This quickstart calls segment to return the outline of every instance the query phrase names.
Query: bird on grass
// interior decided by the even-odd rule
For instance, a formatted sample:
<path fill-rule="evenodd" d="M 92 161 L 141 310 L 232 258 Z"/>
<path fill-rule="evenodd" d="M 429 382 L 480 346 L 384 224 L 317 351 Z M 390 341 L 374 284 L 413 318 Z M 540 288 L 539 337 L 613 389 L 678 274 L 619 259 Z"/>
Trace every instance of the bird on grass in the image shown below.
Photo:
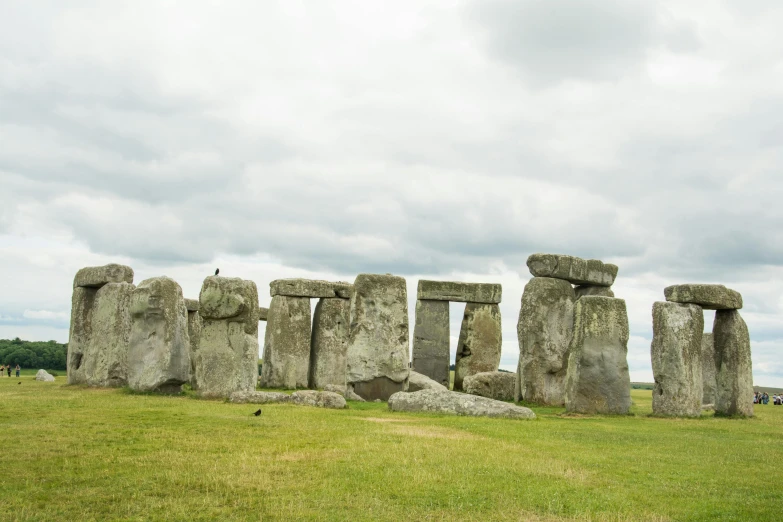
<path fill-rule="evenodd" d="M 215 271 L 215 274 L 213 275 L 217 276 L 219 273 L 219 269 L 218 267 Z"/>
<path fill-rule="evenodd" d="M 21 384 L 21 382 L 16 383 L 19 384 Z"/>
<path fill-rule="evenodd" d="M 259 408 L 257 411 L 253 413 L 253 415 L 258 416 L 260 416 L 262 412 L 261 408 L 260 410 Z"/>

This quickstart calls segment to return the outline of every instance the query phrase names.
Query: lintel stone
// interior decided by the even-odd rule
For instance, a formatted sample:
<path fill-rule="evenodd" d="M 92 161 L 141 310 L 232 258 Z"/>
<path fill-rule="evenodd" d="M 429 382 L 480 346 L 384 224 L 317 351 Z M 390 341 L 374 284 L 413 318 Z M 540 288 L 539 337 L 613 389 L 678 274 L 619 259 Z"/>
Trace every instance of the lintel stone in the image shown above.
<path fill-rule="evenodd" d="M 270 282 L 270 296 L 274 297 L 278 295 L 293 297 L 324 298 L 337 298 L 350 299 L 353 288 L 352 284 L 345 282 L 333 282 L 317 280 L 301 279 L 281 279 Z"/>
<path fill-rule="evenodd" d="M 99 288 L 109 283 L 133 283 L 134 272 L 132 268 L 124 265 L 114 264 L 107 264 L 109 265 L 94 267 L 85 267 L 79 270 L 74 279 L 73 288 L 80 287 Z"/>
<path fill-rule="evenodd" d="M 614 283 L 618 270 L 616 265 L 604 263 L 598 260 L 587 260 L 577 257 L 565 255 L 536 253 L 528 256 L 527 265 L 532 275 L 538 277 L 548 277 L 566 280 L 575 285 L 587 285 L 610 286 Z"/>
<path fill-rule="evenodd" d="M 420 280 L 418 284 L 418 299 L 423 300 L 448 301 L 455 302 L 470 302 L 484 304 L 500 304 L 502 296 L 502 287 L 500 284 L 484 283 L 452 282 L 442 281 Z"/>
<path fill-rule="evenodd" d="M 666 300 L 671 302 L 697 304 L 705 309 L 716 310 L 722 310 L 741 309 L 743 305 L 742 295 L 736 291 L 719 284 L 683 284 L 670 286 L 664 289 L 664 293 Z"/>

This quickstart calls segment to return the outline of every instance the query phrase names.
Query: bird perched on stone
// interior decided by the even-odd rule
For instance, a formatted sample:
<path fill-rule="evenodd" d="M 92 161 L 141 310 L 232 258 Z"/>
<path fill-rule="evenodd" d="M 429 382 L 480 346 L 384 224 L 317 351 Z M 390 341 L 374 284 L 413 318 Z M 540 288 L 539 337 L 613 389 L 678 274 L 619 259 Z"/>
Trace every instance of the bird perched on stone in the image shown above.
<path fill-rule="evenodd" d="M 215 274 L 213 275 L 217 276 L 219 273 L 219 269 L 218 267 L 215 271 Z"/>
<path fill-rule="evenodd" d="M 260 416 L 262 412 L 261 408 L 260 410 L 259 408 L 257 411 L 253 413 L 253 415 L 258 416 Z"/>

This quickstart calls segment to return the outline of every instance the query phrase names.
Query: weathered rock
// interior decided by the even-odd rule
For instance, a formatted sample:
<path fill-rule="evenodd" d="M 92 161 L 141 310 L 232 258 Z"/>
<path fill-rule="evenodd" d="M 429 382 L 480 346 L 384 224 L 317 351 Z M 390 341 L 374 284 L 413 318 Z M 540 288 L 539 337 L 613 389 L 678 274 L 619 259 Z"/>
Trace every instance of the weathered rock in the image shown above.
<path fill-rule="evenodd" d="M 108 283 L 126 283 L 131 284 L 133 281 L 134 273 L 132 268 L 127 266 L 116 264 L 108 264 L 108 265 L 96 267 L 86 267 L 79 270 L 75 276 L 73 284 L 74 288 L 80 287 L 99 288 Z"/>
<path fill-rule="evenodd" d="M 720 310 L 741 309 L 743 305 L 742 295 L 736 291 L 719 284 L 683 284 L 670 286 L 664 289 L 664 294 L 667 301 L 682 303 L 689 303 L 696 304 L 705 309 Z"/>
<path fill-rule="evenodd" d="M 336 393 L 325 391 L 304 390 L 294 392 L 291 396 L 291 402 L 295 404 L 300 405 L 333 409 L 342 409 L 347 408 L 346 400 L 343 396 Z"/>
<path fill-rule="evenodd" d="M 268 308 L 263 307 L 259 307 L 259 316 L 258 320 L 261 321 L 267 321 L 268 319 L 268 312 L 269 312 Z"/>
<path fill-rule="evenodd" d="M 279 392 L 247 391 L 237 391 L 230 394 L 230 402 L 235 403 L 267 404 L 270 403 L 286 403 L 291 401 L 291 396 L 285 393 Z"/>
<path fill-rule="evenodd" d="M 37 373 L 36 372 L 35 381 L 49 382 L 53 382 L 55 381 L 55 377 L 47 372 L 43 369 L 39 369 Z"/>
<path fill-rule="evenodd" d="M 462 383 L 466 393 L 503 401 L 511 401 L 515 400 L 515 393 L 517 377 L 516 373 L 504 372 L 499 371 L 495 372 L 483 372 L 466 377 Z"/>
<path fill-rule="evenodd" d="M 627 414 L 630 408 L 630 380 L 627 361 L 627 344 L 629 336 L 628 320 L 625 301 L 621 299 L 593 296 L 586 296 L 576 301 L 574 315 L 574 332 L 569 349 L 569 361 L 566 382 L 566 397 L 565 404 L 567 412 L 584 413 Z"/>
<path fill-rule="evenodd" d="M 746 324 L 737 310 L 718 310 L 715 314 L 715 319 L 713 325 L 713 332 L 716 366 L 716 376 L 715 411 L 717 415 L 733 415 L 749 417 L 753 416 L 753 383 L 750 340 L 748 329 Z"/>
<path fill-rule="evenodd" d="M 653 337 L 651 347 L 652 368 L 655 382 L 652 398 L 653 413 L 657 415 L 687 417 L 697 417 L 701 415 L 702 393 L 702 366 L 701 354 L 704 325 L 703 310 L 698 305 L 666 302 L 655 302 L 652 309 L 653 323 Z"/>
<path fill-rule="evenodd" d="M 73 291 L 71 320 L 67 362 L 68 384 L 82 384 L 105 387 L 118 387 L 126 385 L 128 381 L 128 348 L 131 330 L 131 317 L 130 310 L 131 296 L 135 287 L 129 283 L 108 283 L 99 288 L 91 287 L 76 287 Z"/>
<path fill-rule="evenodd" d="M 181 385 L 189 381 L 191 370 L 187 312 L 181 288 L 177 282 L 167 277 L 157 277 L 142 281 L 133 292 L 131 298 L 131 329 L 128 352 L 128 384 L 131 389 L 138 391 L 159 391 L 169 393 L 181 391 Z"/>
<path fill-rule="evenodd" d="M 198 299 L 193 299 L 185 298 L 185 305 L 188 312 L 198 312 L 200 308 L 200 304 Z"/>
<path fill-rule="evenodd" d="M 345 397 L 346 393 L 346 385 L 328 384 L 323 386 L 323 391 L 335 393 Z"/>
<path fill-rule="evenodd" d="M 346 388 L 346 390 L 344 396 L 346 400 L 350 400 L 360 402 L 366 402 L 365 399 L 356 394 L 352 389 Z"/>
<path fill-rule="evenodd" d="M 614 282 L 619 268 L 612 264 L 606 264 L 598 260 L 586 260 L 572 256 L 553 254 L 532 254 L 527 261 L 527 265 L 532 275 L 538 277 L 549 277 L 567 280 L 573 284 L 584 285 L 611 286 Z"/>
<path fill-rule="evenodd" d="M 281 279 L 270 282 L 270 296 L 274 297 L 278 295 L 293 297 L 324 298 L 340 298 L 349 299 L 354 286 L 345 282 L 332 282 L 316 280 L 300 279 Z"/>
<path fill-rule="evenodd" d="M 579 285 L 574 288 L 576 300 L 584 296 L 590 296 L 615 297 L 615 295 L 611 288 L 607 286 L 587 285 Z"/>
<path fill-rule="evenodd" d="M 431 389 L 435 390 L 448 391 L 448 388 L 442 384 L 426 376 L 415 371 L 411 371 L 409 374 L 409 382 L 407 392 L 414 392 L 426 389 Z"/>
<path fill-rule="evenodd" d="M 198 390 L 198 384 L 196 376 L 196 354 L 199 348 L 202 326 L 201 318 L 199 312 L 188 308 L 187 316 L 188 322 L 188 333 L 190 348 L 190 357 L 191 369 L 190 373 L 191 377 L 191 389 Z M 188 306 L 188 299 L 186 299 L 186 309 Z"/>
<path fill-rule="evenodd" d="M 502 342 L 501 316 L 499 306 L 495 304 L 488 304 L 468 303 L 466 305 L 459 338 L 456 357 L 454 385 L 454 390 L 462 390 L 464 377 L 478 373 L 497 370 L 500 362 Z"/>
<path fill-rule="evenodd" d="M 458 302 L 467 302 L 491 304 L 500 304 L 502 297 L 502 287 L 500 284 L 480 283 L 452 282 L 442 281 L 420 280 L 418 284 L 417 298 L 420 300 L 428 300 Z"/>
<path fill-rule="evenodd" d="M 449 321 L 449 301 L 422 300 L 418 299 L 416 305 L 416 311 L 413 340 L 412 369 L 448 388 L 450 380 Z"/>
<path fill-rule="evenodd" d="M 199 346 L 196 356 L 196 374 L 194 380 L 197 384 L 199 395 L 206 397 L 229 397 L 234 391 L 254 391 L 258 375 L 258 292 L 254 282 L 235 278 L 210 276 L 205 279 L 200 296 L 201 307 L 199 313 L 202 323 L 202 327 Z"/>
<path fill-rule="evenodd" d="M 361 274 L 356 277 L 350 308 L 350 318 L 351 324 L 347 354 L 347 388 L 366 400 L 387 399 L 391 394 L 406 389 L 409 370 L 409 329 L 406 282 L 404 278 L 390 275 Z"/>
<path fill-rule="evenodd" d="M 520 353 L 519 365 L 517 374 L 516 399 L 545 405 L 562 406 L 565 402 L 565 385 L 568 362 L 568 351 L 573 332 L 575 294 L 571 284 L 564 280 L 544 277 L 534 277 L 526 284 L 521 301 L 521 306 L 517 328 Z"/>
<path fill-rule="evenodd" d="M 263 387 L 295 389 L 308 387 L 308 374 L 310 362 L 311 327 L 311 311 L 309 298 L 276 295 L 271 301 L 265 336 L 261 382 Z"/>
<path fill-rule="evenodd" d="M 323 388 L 328 384 L 345 386 L 346 380 L 346 360 L 350 321 L 350 301 L 337 298 L 321 298 L 317 304 L 313 315 L 312 336 L 310 347 L 309 387 L 313 389 Z"/>
<path fill-rule="evenodd" d="M 389 399 L 388 404 L 391 411 L 434 413 L 441 413 L 472 416 L 481 416 L 501 418 L 524 419 L 536 419 L 533 411 L 527 408 L 488 398 L 451 391 L 431 390 L 422 390 L 414 393 L 395 393 Z"/>
<path fill-rule="evenodd" d="M 717 382 L 717 367 L 713 334 L 711 333 L 703 333 L 702 338 L 701 361 L 703 390 L 702 403 L 713 405 L 715 401 Z"/>

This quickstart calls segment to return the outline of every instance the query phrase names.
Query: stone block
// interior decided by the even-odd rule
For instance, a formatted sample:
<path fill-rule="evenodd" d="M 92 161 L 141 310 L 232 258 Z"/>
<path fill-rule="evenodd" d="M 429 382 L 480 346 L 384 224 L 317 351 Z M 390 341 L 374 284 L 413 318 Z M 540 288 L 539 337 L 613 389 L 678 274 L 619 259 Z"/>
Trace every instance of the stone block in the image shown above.
<path fill-rule="evenodd" d="M 442 281 L 420 280 L 418 284 L 417 298 L 420 300 L 428 300 L 458 302 L 469 302 L 491 304 L 500 304 L 502 296 L 502 288 L 501 284 L 481 283 L 453 282 Z"/>
<path fill-rule="evenodd" d="M 446 391 L 449 389 L 442 384 L 426 376 L 415 371 L 410 371 L 407 392 L 414 392 L 426 389 L 432 389 Z"/>
<path fill-rule="evenodd" d="M 615 295 L 611 288 L 606 286 L 588 285 L 579 285 L 574 288 L 575 295 L 576 299 L 585 296 L 590 296 L 615 297 Z"/>
<path fill-rule="evenodd" d="M 324 298 L 333 298 L 337 297 L 347 299 L 351 297 L 353 287 L 350 283 L 342 282 L 331 282 L 318 280 L 300 279 L 281 279 L 270 282 L 270 296 L 274 297 L 278 295 L 293 297 Z"/>
<path fill-rule="evenodd" d="M 714 405 L 717 385 L 717 367 L 713 333 L 703 333 L 702 338 L 701 360 L 703 389 L 702 400 L 702 404 L 707 404 Z"/>
<path fill-rule="evenodd" d="M 598 260 L 587 260 L 572 256 L 553 254 L 538 254 L 528 256 L 527 265 L 532 275 L 538 277 L 549 277 L 567 280 L 572 284 L 579 285 L 611 286 L 614 282 L 619 268 L 612 264 L 606 264 Z"/>
<path fill-rule="evenodd" d="M 466 393 L 503 401 L 511 401 L 515 400 L 515 392 L 517 377 L 515 373 L 498 371 L 494 372 L 483 372 L 468 376 L 464 379 L 463 384 Z"/>
<path fill-rule="evenodd" d="M 716 415 L 725 415 L 750 417 L 754 415 L 752 398 L 754 393 L 753 384 L 750 339 L 747 325 L 737 310 L 718 310 L 715 314 L 715 319 L 713 325 L 713 332 L 716 366 L 716 389 L 714 406 Z"/>
<path fill-rule="evenodd" d="M 198 312 L 200 308 L 200 304 L 198 299 L 192 299 L 186 298 L 185 301 L 185 305 L 188 312 Z"/>
<path fill-rule="evenodd" d="M 458 344 L 455 367 L 454 390 L 459 391 L 463 389 L 463 381 L 465 377 L 482 372 L 497 371 L 500 362 L 502 343 L 501 312 L 497 304 L 466 303 Z"/>
<path fill-rule="evenodd" d="M 309 387 L 314 390 L 324 388 L 328 385 L 336 385 L 345 387 L 347 362 L 346 361 L 350 322 L 350 303 L 347 299 L 333 298 L 321 298 L 316 305 L 313 316 L 312 329 L 312 336 L 310 346 Z"/>
<path fill-rule="evenodd" d="M 75 276 L 73 284 L 74 288 L 80 287 L 91 288 L 99 288 L 104 285 L 110 283 L 126 283 L 131 284 L 133 281 L 134 273 L 132 268 L 127 266 L 116 264 L 107 264 L 109 265 L 94 267 L 86 267 L 79 270 Z"/>
<path fill-rule="evenodd" d="M 269 309 L 264 307 L 260 307 L 259 310 L 259 316 L 258 320 L 261 321 L 267 321 L 268 319 L 268 315 Z"/>
<path fill-rule="evenodd" d="M 451 414 L 456 415 L 517 419 L 535 419 L 536 417 L 533 411 L 527 408 L 488 398 L 444 390 L 422 390 L 414 393 L 396 393 L 389 398 L 388 406 L 390 410 L 407 412 Z"/>
<path fill-rule="evenodd" d="M 304 389 L 308 387 L 308 375 L 310 363 L 311 328 L 311 313 L 310 298 L 276 295 L 271 300 L 265 334 L 263 362 L 261 374 L 261 386 L 270 388 Z"/>
<path fill-rule="evenodd" d="M 187 315 L 188 321 L 188 333 L 190 346 L 191 378 L 191 389 L 198 390 L 198 384 L 196 374 L 196 354 L 199 348 L 202 326 L 201 318 L 199 312 L 188 309 Z M 186 308 L 187 306 L 187 300 L 186 298 Z"/>
<path fill-rule="evenodd" d="M 413 352 L 412 369 L 417 372 L 439 383 L 447 388 L 450 384 L 450 364 L 449 301 L 426 300 L 418 299 L 416 305 L 416 310 L 413 341 Z"/>
<path fill-rule="evenodd" d="M 741 309 L 743 305 L 742 295 L 736 291 L 719 284 L 683 284 L 670 286 L 665 288 L 664 293 L 666 300 L 672 302 L 697 304 L 705 309 L 716 310 L 722 310 Z"/>

